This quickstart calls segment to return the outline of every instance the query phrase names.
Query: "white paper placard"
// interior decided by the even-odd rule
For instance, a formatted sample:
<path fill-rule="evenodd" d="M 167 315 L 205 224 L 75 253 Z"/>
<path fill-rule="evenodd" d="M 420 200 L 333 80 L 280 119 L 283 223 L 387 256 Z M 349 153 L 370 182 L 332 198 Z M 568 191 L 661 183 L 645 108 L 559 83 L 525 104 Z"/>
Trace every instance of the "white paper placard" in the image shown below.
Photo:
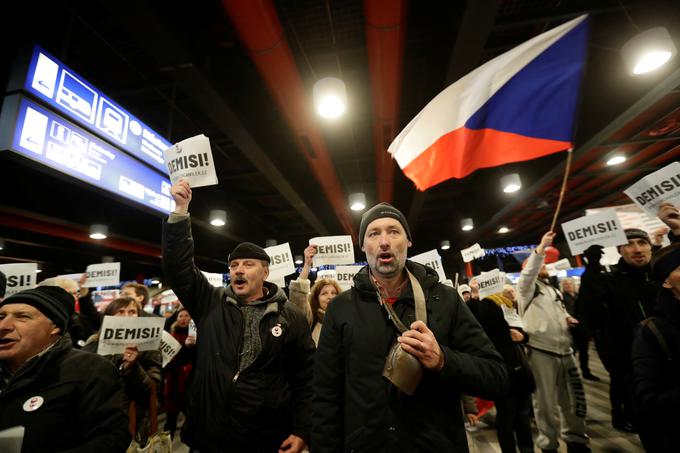
<path fill-rule="evenodd" d="M 86 271 L 87 275 L 86 286 L 90 288 L 102 286 L 112 286 L 120 283 L 120 262 L 114 263 L 101 263 L 88 265 Z"/>
<path fill-rule="evenodd" d="M 197 327 L 195 322 L 192 318 L 189 323 L 188 334 L 188 336 L 193 336 L 191 337 L 197 338 Z"/>
<path fill-rule="evenodd" d="M 339 265 L 346 264 L 354 264 L 354 251 L 352 239 L 351 235 L 342 235 L 340 236 L 334 236 L 316 237 L 309 240 L 309 245 L 317 245 L 317 252 L 313 259 L 313 266 L 316 267 L 322 265 L 335 264 Z"/>
<path fill-rule="evenodd" d="M 171 334 L 164 330 L 163 329 L 160 346 L 160 350 L 162 358 L 162 367 L 165 368 L 170 361 L 178 354 L 182 346 Z"/>
<path fill-rule="evenodd" d="M 661 169 L 646 176 L 623 192 L 643 209 L 653 217 L 657 217 L 659 205 L 663 202 L 669 202 L 677 207 L 680 206 L 680 163 L 675 161 Z"/>
<path fill-rule="evenodd" d="M 317 273 L 317 279 L 325 279 L 336 280 L 337 282 L 337 274 L 335 270 L 333 269 L 327 269 L 323 270 L 319 270 Z"/>
<path fill-rule="evenodd" d="M 75 273 L 71 274 L 66 274 L 58 275 L 54 278 L 71 280 L 78 282 L 79 282 L 83 274 L 81 273 Z"/>
<path fill-rule="evenodd" d="M 126 347 L 136 345 L 139 351 L 155 350 L 159 349 L 165 320 L 165 318 L 157 317 L 137 317 L 115 316 L 105 316 L 100 331 L 97 353 L 101 355 L 106 355 L 123 353 Z"/>
<path fill-rule="evenodd" d="M 488 272 L 484 272 L 476 277 L 479 287 L 479 298 L 482 299 L 490 295 L 500 293 L 502 292 L 505 281 L 504 276 L 497 268 Z"/>
<path fill-rule="evenodd" d="M 474 245 L 465 249 L 461 250 L 461 254 L 464 262 L 470 262 L 475 259 L 480 258 L 485 256 L 485 250 L 481 248 L 481 246 L 476 242 Z"/>
<path fill-rule="evenodd" d="M 284 277 L 295 272 L 295 267 L 289 243 L 282 244 L 270 247 L 264 249 L 269 256 L 270 256 L 271 262 L 269 266 L 269 276 L 268 281 L 275 283 L 282 281 Z M 279 286 L 284 288 L 285 284 Z"/>
<path fill-rule="evenodd" d="M 614 210 L 607 210 L 600 213 L 592 215 L 587 215 L 562 224 L 561 226 L 567 240 L 572 255 L 575 256 L 580 254 L 591 245 L 614 246 L 624 244 L 628 242 L 622 227 Z"/>
<path fill-rule="evenodd" d="M 523 321 L 515 309 L 503 304 L 501 307 L 505 321 L 506 321 L 509 327 L 515 327 L 519 328 L 524 329 Z"/>
<path fill-rule="evenodd" d="M 31 289 L 36 286 L 37 274 L 37 263 L 13 263 L 11 264 L 4 264 L 0 265 L 0 269 L 5 275 L 7 279 L 7 283 L 5 297 L 8 297 L 20 291 L 27 289 Z"/>
<path fill-rule="evenodd" d="M 364 266 L 360 265 L 349 265 L 347 266 L 336 266 L 335 270 L 338 283 L 343 291 L 350 289 L 353 285 L 353 281 L 354 277 Z"/>
<path fill-rule="evenodd" d="M 169 172 L 169 176 L 173 185 L 177 183 L 180 179 L 185 179 L 192 188 L 215 185 L 218 184 L 213 157 L 209 140 L 205 135 L 201 134 L 184 140 L 176 144 L 164 151 L 164 160 Z"/>
<path fill-rule="evenodd" d="M 203 271 L 201 271 L 203 274 L 207 279 L 212 286 L 217 287 L 223 287 L 223 275 L 219 273 L 211 273 Z"/>
<path fill-rule="evenodd" d="M 408 259 L 412 261 L 419 263 L 436 270 L 439 276 L 439 281 L 442 282 L 446 279 L 442 263 L 441 258 L 436 249 L 426 252 L 420 254 Z"/>
<path fill-rule="evenodd" d="M 279 288 L 285 288 L 285 277 L 283 276 L 276 276 L 272 277 L 271 274 L 267 279 L 266 281 L 276 284 Z"/>

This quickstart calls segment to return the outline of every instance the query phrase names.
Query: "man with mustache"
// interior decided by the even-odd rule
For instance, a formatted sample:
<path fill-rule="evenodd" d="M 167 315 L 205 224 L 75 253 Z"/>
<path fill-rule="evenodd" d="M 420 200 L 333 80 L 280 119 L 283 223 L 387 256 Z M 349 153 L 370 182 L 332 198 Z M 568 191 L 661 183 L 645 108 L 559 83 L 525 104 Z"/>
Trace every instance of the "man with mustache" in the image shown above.
<path fill-rule="evenodd" d="M 386 203 L 380 203 L 364 213 L 361 220 L 359 242 L 369 264 L 354 277 L 354 286 L 336 297 L 325 315 L 315 362 L 312 449 L 315 453 L 358 451 L 377 453 L 468 451 L 460 404 L 460 393 L 492 399 L 503 394 L 508 389 L 508 375 L 501 358 L 454 288 L 440 284 L 437 271 L 406 259 L 411 242 L 411 233 L 406 219 L 400 211 Z M 416 320 L 416 315 L 424 307 L 427 321 Z M 397 329 L 397 318 L 402 325 Z"/>
<path fill-rule="evenodd" d="M 264 249 L 248 241 L 237 245 L 228 257 L 231 284 L 226 288 L 212 286 L 193 262 L 193 241 L 188 209 L 192 194 L 189 184 L 182 180 L 172 186 L 170 190 L 177 206 L 163 227 L 163 265 L 165 274 L 178 297 L 197 325 L 196 361 L 187 410 L 187 421 L 182 433 L 182 440 L 200 453 L 213 452 L 300 453 L 309 441 L 311 401 L 311 385 L 314 347 L 305 315 L 288 301 L 282 289 L 267 281 L 270 259 Z"/>

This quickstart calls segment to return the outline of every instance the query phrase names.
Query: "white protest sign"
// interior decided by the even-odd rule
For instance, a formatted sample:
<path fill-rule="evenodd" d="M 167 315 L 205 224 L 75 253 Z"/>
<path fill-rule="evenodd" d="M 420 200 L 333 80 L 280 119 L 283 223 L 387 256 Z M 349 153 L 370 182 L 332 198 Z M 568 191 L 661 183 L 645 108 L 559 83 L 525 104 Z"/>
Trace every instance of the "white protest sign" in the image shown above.
<path fill-rule="evenodd" d="M 37 263 L 14 263 L 0 265 L 0 269 L 5 275 L 7 279 L 7 283 L 5 297 L 8 297 L 20 291 L 27 289 L 33 289 L 36 285 L 37 267 Z"/>
<path fill-rule="evenodd" d="M 480 258 L 485 256 L 485 250 L 481 248 L 481 246 L 476 242 L 474 245 L 465 249 L 461 250 L 461 254 L 465 263 L 470 262 L 475 259 Z"/>
<path fill-rule="evenodd" d="M 83 274 L 81 273 L 75 273 L 73 274 L 64 274 L 56 276 L 56 278 L 61 279 L 73 280 L 74 281 L 79 282 L 79 281 Z"/>
<path fill-rule="evenodd" d="M 193 319 L 189 321 L 188 336 L 193 336 L 191 337 L 197 338 L 197 327 L 195 322 Z"/>
<path fill-rule="evenodd" d="M 324 279 L 337 280 L 337 274 L 335 270 L 333 269 L 326 269 L 324 270 L 319 270 L 317 273 L 317 279 Z"/>
<path fill-rule="evenodd" d="M 625 234 L 616 214 L 613 210 L 607 210 L 600 213 L 592 215 L 587 215 L 571 221 L 561 224 L 571 252 L 573 256 L 579 255 L 591 245 L 614 246 L 627 243 Z"/>
<path fill-rule="evenodd" d="M 498 269 L 495 269 L 491 271 L 482 273 L 476 277 L 479 287 L 479 297 L 482 299 L 493 294 L 501 293 L 505 282 L 504 277 Z"/>
<path fill-rule="evenodd" d="M 220 273 L 211 273 L 203 271 L 201 271 L 203 274 L 207 279 L 212 286 L 217 287 L 223 287 L 223 275 Z"/>
<path fill-rule="evenodd" d="M 439 281 L 442 282 L 446 279 L 442 263 L 441 258 L 436 249 L 417 255 L 408 259 L 412 261 L 419 263 L 436 270 L 439 276 Z"/>
<path fill-rule="evenodd" d="M 339 285 L 343 291 L 350 289 L 353 285 L 353 281 L 354 277 L 364 266 L 360 265 L 350 265 L 346 266 L 336 266 L 335 271 L 337 280 Z"/>
<path fill-rule="evenodd" d="M 552 264 L 556 271 L 564 270 L 568 270 L 573 268 L 572 267 L 570 263 L 568 258 L 564 258 Z"/>
<path fill-rule="evenodd" d="M 181 179 L 185 179 L 192 188 L 214 185 L 218 184 L 214 163 L 209 140 L 205 135 L 201 134 L 184 140 L 176 144 L 164 151 L 164 159 L 169 172 L 170 179 L 173 185 Z"/>
<path fill-rule="evenodd" d="M 268 281 L 275 283 L 280 282 L 286 276 L 295 272 L 295 267 L 289 243 L 286 243 L 270 247 L 264 249 L 269 256 L 271 260 L 269 267 L 269 276 Z M 283 287 L 286 285 L 278 285 Z"/>
<path fill-rule="evenodd" d="M 663 202 L 669 202 L 676 206 L 680 206 L 680 163 L 676 161 L 663 168 L 646 176 L 623 192 L 639 206 L 652 216 L 657 216 L 659 205 Z"/>
<path fill-rule="evenodd" d="M 120 283 L 120 262 L 115 263 L 101 263 L 88 265 L 86 271 L 87 275 L 86 286 L 90 288 L 102 286 L 112 286 Z"/>
<path fill-rule="evenodd" d="M 178 354 L 182 346 L 171 334 L 164 330 L 163 329 L 161 338 L 160 349 L 159 347 L 162 357 L 162 368 L 166 367 L 169 362 Z"/>
<path fill-rule="evenodd" d="M 139 351 L 158 350 L 160 346 L 165 319 L 161 317 L 136 317 L 114 316 L 105 316 L 100 331 L 97 353 L 101 355 L 106 355 L 123 353 L 127 346 L 136 345 Z"/>
<path fill-rule="evenodd" d="M 501 307 L 505 321 L 506 321 L 509 327 L 515 327 L 523 329 L 524 327 L 523 320 L 515 309 L 503 304 Z"/>
<path fill-rule="evenodd" d="M 273 276 L 272 278 L 271 274 L 267 279 L 268 282 L 276 284 L 279 288 L 285 288 L 285 277 L 283 276 Z"/>
<path fill-rule="evenodd" d="M 313 259 L 313 266 L 333 264 L 354 264 L 354 250 L 351 235 L 343 235 L 341 236 L 334 236 L 316 237 L 309 240 L 309 245 L 317 245 L 317 252 Z"/>

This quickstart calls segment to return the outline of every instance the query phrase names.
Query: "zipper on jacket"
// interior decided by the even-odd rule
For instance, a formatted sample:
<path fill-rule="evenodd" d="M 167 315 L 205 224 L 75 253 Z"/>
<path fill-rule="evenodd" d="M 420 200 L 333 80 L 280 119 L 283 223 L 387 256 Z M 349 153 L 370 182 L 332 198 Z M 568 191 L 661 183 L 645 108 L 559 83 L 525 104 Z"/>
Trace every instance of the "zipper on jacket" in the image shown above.
<path fill-rule="evenodd" d="M 241 323 L 241 332 L 238 351 L 237 356 L 236 373 L 232 379 L 232 383 L 236 382 L 241 372 L 240 367 L 241 358 L 243 343 L 243 339 L 245 332 L 244 317 L 241 309 L 237 306 L 238 311 L 240 315 Z"/>

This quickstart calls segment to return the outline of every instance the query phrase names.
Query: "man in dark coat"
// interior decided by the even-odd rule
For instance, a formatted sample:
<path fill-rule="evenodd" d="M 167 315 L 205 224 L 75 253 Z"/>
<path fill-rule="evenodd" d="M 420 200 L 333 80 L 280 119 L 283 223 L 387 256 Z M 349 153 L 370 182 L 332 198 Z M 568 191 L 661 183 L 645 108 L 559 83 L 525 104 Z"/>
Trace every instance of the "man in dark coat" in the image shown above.
<path fill-rule="evenodd" d="M 125 451 L 130 442 L 127 415 L 122 408 L 122 388 L 115 369 L 108 361 L 96 355 L 74 349 L 68 335 L 63 335 L 74 309 L 74 298 L 60 287 L 42 286 L 37 288 L 19 292 L 0 302 L 0 430 L 18 426 L 25 427 L 22 451 L 27 453 L 72 451 L 105 453 Z"/>
<path fill-rule="evenodd" d="M 410 230 L 402 213 L 389 204 L 380 203 L 363 214 L 359 238 L 369 264 L 354 277 L 354 287 L 336 297 L 325 315 L 315 362 L 312 448 L 315 453 L 357 451 L 382 452 L 467 452 L 467 444 L 460 405 L 460 393 L 493 399 L 505 393 L 509 385 L 507 372 L 500 357 L 476 320 L 454 289 L 439 283 L 437 273 L 428 267 L 406 260 L 407 250 L 411 245 Z M 393 344 L 413 356 L 422 368 L 422 376 L 411 396 L 393 384 L 401 363 L 385 362 Z M 423 291 L 428 321 L 416 320 L 414 302 Z M 393 323 L 396 314 L 406 329 L 400 336 Z"/>
<path fill-rule="evenodd" d="M 212 286 L 193 262 L 193 241 L 188 211 L 192 189 L 184 180 L 173 185 L 171 192 L 177 206 L 163 228 L 163 260 L 164 272 L 176 294 L 197 325 L 196 361 L 187 410 L 187 418 L 181 439 L 201 453 L 218 452 L 248 452 L 265 453 L 282 451 L 300 453 L 309 440 L 314 346 L 305 315 L 288 301 L 283 290 L 268 281 L 270 258 L 262 248 L 252 243 L 242 243 L 236 246 L 228 258 L 231 284 L 226 288 Z"/>

